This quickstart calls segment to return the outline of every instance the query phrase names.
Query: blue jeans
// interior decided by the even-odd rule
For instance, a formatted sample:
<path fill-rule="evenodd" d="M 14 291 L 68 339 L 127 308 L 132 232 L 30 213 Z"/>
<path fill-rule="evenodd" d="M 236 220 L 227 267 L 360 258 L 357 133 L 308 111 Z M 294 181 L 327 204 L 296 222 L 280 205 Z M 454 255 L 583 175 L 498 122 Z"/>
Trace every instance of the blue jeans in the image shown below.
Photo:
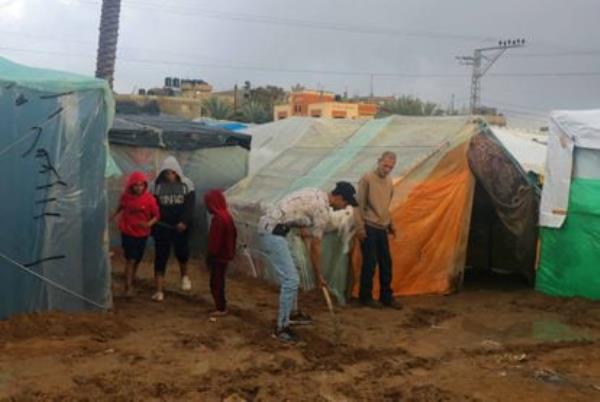
<path fill-rule="evenodd" d="M 278 275 L 280 284 L 280 291 L 279 310 L 277 324 L 278 330 L 288 326 L 290 315 L 295 306 L 299 285 L 299 275 L 292 258 L 287 241 L 285 237 L 268 234 L 260 234 L 260 241 L 262 250 L 272 267 L 274 267 Z"/>

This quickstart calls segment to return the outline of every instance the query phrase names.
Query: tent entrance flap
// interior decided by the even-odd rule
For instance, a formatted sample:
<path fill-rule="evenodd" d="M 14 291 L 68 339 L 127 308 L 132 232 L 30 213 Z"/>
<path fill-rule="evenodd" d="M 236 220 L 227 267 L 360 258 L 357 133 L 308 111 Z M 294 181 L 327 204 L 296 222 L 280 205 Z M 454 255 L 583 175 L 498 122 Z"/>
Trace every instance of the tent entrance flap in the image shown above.
<path fill-rule="evenodd" d="M 469 166 L 476 179 L 476 186 L 471 219 L 467 265 L 476 268 L 499 269 L 506 272 L 516 272 L 522 275 L 529 283 L 533 283 L 537 236 L 537 221 L 539 201 L 539 190 L 530 182 L 527 176 L 495 137 L 484 132 L 472 137 L 468 153 Z"/>

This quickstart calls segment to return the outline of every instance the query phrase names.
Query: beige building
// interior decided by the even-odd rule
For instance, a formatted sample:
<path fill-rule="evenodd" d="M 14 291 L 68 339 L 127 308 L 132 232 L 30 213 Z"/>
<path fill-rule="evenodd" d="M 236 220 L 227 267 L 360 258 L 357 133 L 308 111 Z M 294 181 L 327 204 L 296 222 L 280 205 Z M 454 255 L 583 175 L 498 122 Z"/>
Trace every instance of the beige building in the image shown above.
<path fill-rule="evenodd" d="M 321 91 L 302 90 L 290 93 L 288 104 L 278 105 L 274 107 L 273 116 L 274 120 L 279 120 L 294 116 L 304 116 L 330 118 L 359 119 L 369 119 L 374 118 L 378 110 L 378 106 L 370 103 L 354 103 L 335 101 L 336 97 L 333 93 Z"/>
<path fill-rule="evenodd" d="M 154 101 L 162 113 L 170 114 L 189 119 L 193 119 L 202 117 L 202 107 L 204 99 L 169 96 L 141 95 L 116 95 L 115 99 L 117 103 L 117 107 L 127 103 L 132 103 L 140 107 L 150 107 Z"/>

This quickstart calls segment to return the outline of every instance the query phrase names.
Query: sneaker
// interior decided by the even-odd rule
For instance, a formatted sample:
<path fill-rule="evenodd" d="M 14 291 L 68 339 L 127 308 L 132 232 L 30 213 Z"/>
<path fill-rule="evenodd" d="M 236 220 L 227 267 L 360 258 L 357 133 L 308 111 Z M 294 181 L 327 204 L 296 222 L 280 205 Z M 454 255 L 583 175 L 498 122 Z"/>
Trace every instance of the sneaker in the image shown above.
<path fill-rule="evenodd" d="M 395 309 L 396 310 L 401 310 L 403 307 L 400 303 L 395 300 L 390 301 L 392 302 L 386 303 L 382 303 L 383 308 Z"/>
<path fill-rule="evenodd" d="M 213 310 L 215 311 L 211 311 L 209 314 L 210 317 L 222 317 L 227 315 L 228 314 L 227 310 L 222 310 L 224 311 L 218 310 Z"/>
<path fill-rule="evenodd" d="M 309 315 L 304 313 L 300 311 L 296 311 L 291 314 L 289 320 L 289 325 L 293 326 L 296 325 L 296 326 L 301 325 L 309 325 L 313 323 L 312 319 Z"/>
<path fill-rule="evenodd" d="M 285 328 L 277 329 L 273 335 L 275 338 L 282 342 L 287 343 L 296 343 L 299 339 L 295 332 L 290 329 L 292 328 L 287 327 L 283 327 Z"/>
<path fill-rule="evenodd" d="M 187 275 L 185 276 L 183 276 L 181 280 L 181 289 L 184 291 L 189 291 L 192 289 L 192 285 L 191 281 Z"/>
<path fill-rule="evenodd" d="M 162 292 L 157 292 L 153 294 L 152 299 L 153 301 L 158 302 L 162 302 L 164 299 L 164 293 Z"/>
<path fill-rule="evenodd" d="M 380 309 L 382 308 L 380 304 L 375 302 L 374 300 L 370 300 L 366 301 L 360 301 L 360 305 L 363 307 L 376 309 Z"/>

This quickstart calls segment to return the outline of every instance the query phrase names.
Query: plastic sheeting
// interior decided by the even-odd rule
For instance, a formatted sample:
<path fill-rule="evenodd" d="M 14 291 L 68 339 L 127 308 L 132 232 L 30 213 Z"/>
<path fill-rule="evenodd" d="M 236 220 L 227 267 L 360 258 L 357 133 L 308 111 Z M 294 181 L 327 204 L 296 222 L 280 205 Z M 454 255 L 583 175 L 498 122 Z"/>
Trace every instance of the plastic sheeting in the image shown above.
<path fill-rule="evenodd" d="M 540 219 L 540 225 L 544 227 L 559 228 L 564 224 L 568 211 L 570 187 L 573 165 L 573 153 L 575 148 L 600 149 L 600 109 L 583 111 L 560 111 L 552 113 L 548 143 L 548 151 L 544 186 L 542 196 Z"/>
<path fill-rule="evenodd" d="M 110 90 L 104 81 L 66 73 L 25 67 L 0 58 L 0 168 L 4 172 L 0 185 L 0 193 L 4 196 L 0 210 L 0 291 L 2 298 L 0 305 L 0 319 L 14 314 L 53 309 L 72 311 L 94 308 L 107 308 L 111 305 L 110 270 L 106 241 L 107 202 L 104 179 L 108 146 L 106 133 L 111 124 L 114 112 L 114 104 Z"/>
<path fill-rule="evenodd" d="M 577 296 L 600 300 L 600 179 L 591 179 L 575 178 L 570 187 L 569 213 L 564 224 L 561 228 L 543 228 L 541 233 L 542 243 L 540 263 L 536 279 L 536 289 L 547 294 L 565 297 L 572 297 Z"/>
<path fill-rule="evenodd" d="M 340 139 L 346 138 L 357 130 L 362 125 L 358 122 L 350 120 L 336 120 L 314 119 L 295 117 L 290 118 L 267 124 L 259 125 L 248 128 L 246 132 L 252 136 L 252 150 L 249 163 L 249 176 L 253 176 L 285 151 L 295 146 L 298 141 L 302 140 L 298 151 L 302 153 L 303 149 L 316 151 L 322 147 L 329 147 L 339 144 Z M 311 158 L 309 162 L 314 163 L 315 159 Z"/>
<path fill-rule="evenodd" d="M 548 294 L 567 297 L 580 296 L 595 299 L 600 299 L 600 150 L 581 148 L 575 148 L 573 163 L 573 179 L 570 186 L 569 203 L 569 211 L 564 224 L 561 228 L 542 228 L 542 241 L 540 262 L 537 275 L 536 288 L 541 291 Z"/>
<path fill-rule="evenodd" d="M 528 180 L 528 177 L 514 157 L 504 148 L 503 144 L 494 134 L 480 133 L 472 138 L 468 153 L 470 169 L 477 179 L 477 183 L 481 189 L 478 194 L 471 224 L 472 231 L 469 241 L 469 250 L 472 256 L 487 250 L 487 259 L 483 264 L 479 260 L 479 266 L 502 269 L 506 271 L 519 272 L 533 285 L 537 237 L 537 219 L 539 211 L 539 188 Z M 485 199 L 490 205 L 490 211 L 485 211 Z M 484 236 L 477 237 L 477 231 L 484 231 Z M 485 214 L 475 214 L 479 211 Z M 472 263 L 477 262 L 474 258 Z"/>
<path fill-rule="evenodd" d="M 282 131 L 281 135 L 297 136 L 292 144 L 286 143 L 284 148 L 269 162 L 265 160 L 261 169 L 228 191 L 228 200 L 238 227 L 242 249 L 237 258 L 237 265 L 250 274 L 276 281 L 273 267 L 268 267 L 256 242 L 256 223 L 266 207 L 293 190 L 303 187 L 319 187 L 329 192 L 336 181 L 345 180 L 356 184 L 364 173 L 375 168 L 377 158 L 386 150 L 396 152 L 399 158 L 393 174 L 396 190 L 392 208 L 393 218 L 401 234 L 391 245 L 395 272 L 393 287 L 396 294 L 447 293 L 453 290 L 462 277 L 465 259 L 474 179 L 470 172 L 466 156 L 469 139 L 480 130 L 479 124 L 469 122 L 465 117 L 435 118 L 394 117 L 364 122 L 339 122 L 320 119 L 295 119 L 291 121 L 303 129 L 302 134 Z M 341 236 L 334 232 L 326 235 L 324 241 L 331 246 L 323 247 L 322 264 L 324 274 L 338 300 L 343 302 L 352 288 L 353 273 L 349 265 L 359 270 L 361 253 L 345 254 Z M 292 252 L 300 272 L 301 284 L 304 288 L 311 288 L 314 284 L 304 244 L 293 234 L 289 239 Z"/>
<path fill-rule="evenodd" d="M 547 144 L 548 137 L 544 135 L 516 130 L 505 127 L 491 126 L 490 129 L 502 144 L 518 162 L 526 173 L 530 171 L 543 176 L 546 162 Z"/>
<path fill-rule="evenodd" d="M 196 200 L 194 219 L 190 241 L 192 255 L 197 256 L 204 252 L 206 246 L 208 227 L 206 210 L 203 203 L 203 194 L 210 189 L 226 189 L 246 177 L 248 165 L 248 151 L 245 147 L 250 145 L 250 136 L 207 127 L 201 124 L 164 116 L 152 116 L 147 119 L 143 116 L 117 116 L 116 123 L 110 131 L 111 153 L 123 176 L 119 178 L 113 177 L 108 181 L 109 195 L 111 209 L 116 208 L 121 193 L 128 175 L 137 170 L 145 173 L 151 181 L 155 179 L 162 162 L 167 156 L 171 155 L 177 158 L 185 174 L 195 184 Z M 111 245 L 118 246 L 120 237 L 115 227 L 111 230 Z"/>
<path fill-rule="evenodd" d="M 211 127 L 198 123 L 174 116 L 166 115 L 134 115 L 118 114 L 110 131 L 109 136 L 111 144 L 152 147 L 174 150 L 190 150 L 229 146 L 239 146 L 250 150 L 251 138 L 247 135 L 236 133 L 219 128 Z"/>

